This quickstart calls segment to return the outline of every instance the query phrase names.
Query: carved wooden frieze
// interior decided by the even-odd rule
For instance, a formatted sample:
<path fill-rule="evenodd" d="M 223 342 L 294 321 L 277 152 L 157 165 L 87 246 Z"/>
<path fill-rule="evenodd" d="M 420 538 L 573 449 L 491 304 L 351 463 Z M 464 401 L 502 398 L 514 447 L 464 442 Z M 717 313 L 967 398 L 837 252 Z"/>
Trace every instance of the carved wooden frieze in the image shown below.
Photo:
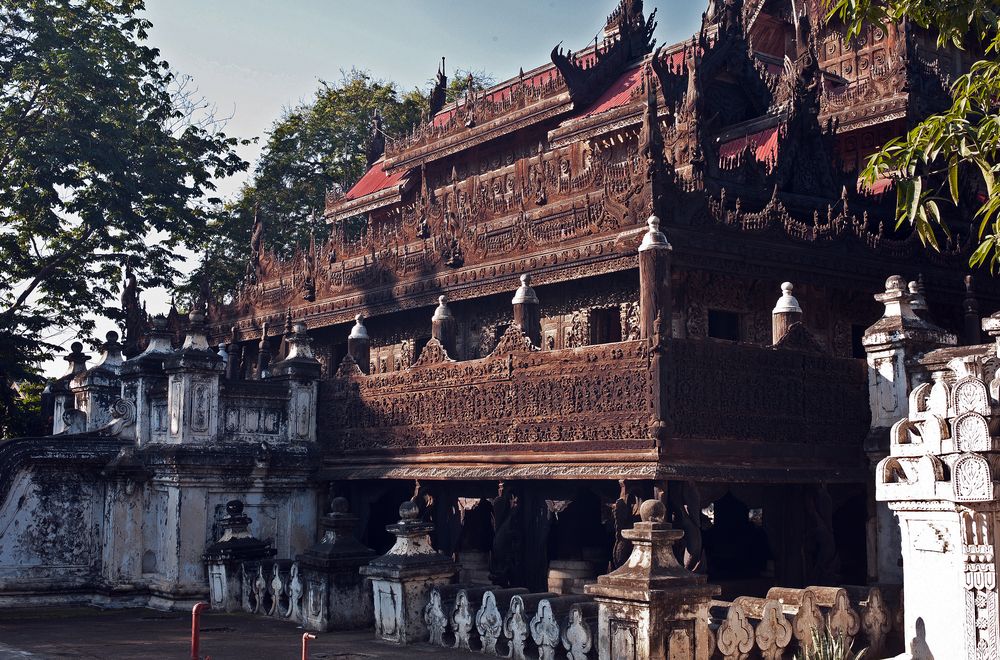
<path fill-rule="evenodd" d="M 590 346 L 568 351 L 537 351 L 517 327 L 513 326 L 507 330 L 489 357 L 456 363 L 438 356 L 420 360 L 410 369 L 367 376 L 355 374 L 321 383 L 319 430 L 330 447 L 343 451 L 574 442 L 607 446 L 617 440 L 644 440 L 651 407 L 649 360 L 647 345 L 638 341 Z"/>

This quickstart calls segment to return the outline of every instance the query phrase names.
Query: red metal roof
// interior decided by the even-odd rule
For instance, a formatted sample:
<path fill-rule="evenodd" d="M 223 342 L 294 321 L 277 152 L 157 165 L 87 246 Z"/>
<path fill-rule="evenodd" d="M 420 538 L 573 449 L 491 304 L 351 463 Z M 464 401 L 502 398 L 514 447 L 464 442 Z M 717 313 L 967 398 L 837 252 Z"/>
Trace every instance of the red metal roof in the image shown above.
<path fill-rule="evenodd" d="M 778 152 L 779 126 L 774 126 L 758 132 L 730 140 L 720 145 L 719 152 L 720 166 L 724 168 L 734 167 L 738 165 L 740 156 L 748 146 L 753 150 L 757 162 L 773 164 L 776 160 Z"/>
<path fill-rule="evenodd" d="M 622 75 L 588 108 L 578 117 L 588 117 L 600 114 L 627 104 L 631 97 L 633 88 L 642 82 L 642 67 L 635 67 Z"/>
<path fill-rule="evenodd" d="M 398 185 L 407 174 L 407 170 L 400 170 L 392 174 L 387 174 L 382 167 L 384 161 L 380 159 L 363 175 L 345 195 L 344 200 L 356 199 Z"/>

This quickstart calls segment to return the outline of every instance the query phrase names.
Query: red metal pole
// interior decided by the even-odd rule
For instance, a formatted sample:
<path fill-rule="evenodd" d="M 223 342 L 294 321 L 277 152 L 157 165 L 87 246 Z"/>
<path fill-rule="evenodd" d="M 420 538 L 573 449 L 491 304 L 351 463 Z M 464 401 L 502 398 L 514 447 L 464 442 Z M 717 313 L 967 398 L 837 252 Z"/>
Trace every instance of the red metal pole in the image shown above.
<path fill-rule="evenodd" d="M 192 611 L 191 649 L 191 660 L 200 660 L 199 648 L 200 642 L 200 618 L 201 612 L 209 607 L 207 603 L 200 602 L 194 605 Z"/>
<path fill-rule="evenodd" d="M 302 640 L 302 654 L 301 656 L 302 660 L 308 660 L 308 652 L 309 640 L 315 639 L 317 637 L 315 635 L 307 632 L 303 633 Z"/>

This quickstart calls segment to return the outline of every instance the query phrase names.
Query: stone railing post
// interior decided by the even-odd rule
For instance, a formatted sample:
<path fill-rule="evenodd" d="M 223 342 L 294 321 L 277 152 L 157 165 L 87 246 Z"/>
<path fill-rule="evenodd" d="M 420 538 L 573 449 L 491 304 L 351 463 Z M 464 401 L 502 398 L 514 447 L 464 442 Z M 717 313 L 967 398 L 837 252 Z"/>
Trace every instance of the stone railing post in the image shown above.
<path fill-rule="evenodd" d="M 530 285 L 531 278 L 527 273 L 520 276 L 520 284 L 512 300 L 514 323 L 520 327 L 529 338 L 534 346 L 541 347 L 541 322 L 539 298 L 534 290 Z"/>
<path fill-rule="evenodd" d="M 224 368 L 220 357 L 209 347 L 204 330 L 204 316 L 199 312 L 195 311 L 190 313 L 190 326 L 182 348 L 168 356 L 164 362 L 164 370 L 168 377 L 167 404 L 168 425 L 166 442 L 174 444 L 211 441 L 218 435 L 219 415 L 220 378 Z"/>
<path fill-rule="evenodd" d="M 355 317 L 355 323 L 348 337 L 348 353 L 363 373 L 368 374 L 370 370 L 370 339 L 364 324 L 364 315 L 359 313 Z"/>
<path fill-rule="evenodd" d="M 640 507 L 641 520 L 630 530 L 623 530 L 622 536 L 633 543 L 632 555 L 624 565 L 607 575 L 599 577 L 597 583 L 586 586 L 586 593 L 595 597 L 599 605 L 598 634 L 598 653 L 600 660 L 664 660 L 676 658 L 708 660 L 712 652 L 709 625 L 709 606 L 712 598 L 719 593 L 719 588 L 708 584 L 706 576 L 694 574 L 679 565 L 673 553 L 673 544 L 684 535 L 665 522 L 666 508 L 660 500 L 647 500 Z"/>
<path fill-rule="evenodd" d="M 438 299 L 439 303 L 432 317 L 432 326 L 431 335 L 433 339 L 437 339 L 451 358 L 456 356 L 456 324 L 455 319 L 449 307 L 446 302 L 446 296 L 442 295 Z"/>
<path fill-rule="evenodd" d="M 53 402 L 53 424 L 52 433 L 57 434 L 67 431 L 67 425 L 64 414 L 71 410 L 75 409 L 74 397 L 71 387 L 71 382 L 87 370 L 86 363 L 91 357 L 83 352 L 83 344 L 79 342 L 73 342 L 70 349 L 70 353 L 64 357 L 68 364 L 67 371 L 48 386 Z"/>
<path fill-rule="evenodd" d="M 778 344 L 792 325 L 802 321 L 803 312 L 797 300 L 793 294 L 793 284 L 785 281 L 781 286 L 782 294 L 772 311 L 772 344 Z"/>
<path fill-rule="evenodd" d="M 304 323 L 300 322 L 294 325 L 291 333 L 287 335 L 288 352 L 286 358 L 272 365 L 270 369 L 271 379 L 280 382 L 286 382 L 288 386 L 289 398 L 287 406 L 288 426 L 288 439 L 294 441 L 316 441 L 316 412 L 318 383 L 322 367 L 312 354 L 311 342 Z"/>
<path fill-rule="evenodd" d="M 934 383 L 922 383 L 911 393 L 909 414 L 898 421 L 890 431 L 890 452 L 875 468 L 876 499 L 894 511 L 902 537 L 904 617 L 908 658 L 946 657 L 967 660 L 1000 657 L 1000 625 L 995 537 L 1000 528 L 998 521 L 1000 442 L 995 423 L 1000 415 L 996 394 L 998 379 L 986 380 L 987 365 L 995 359 L 985 346 L 981 352 L 970 354 L 967 350 L 935 355 Z M 938 371 L 937 365 L 949 357 L 946 367 Z"/>
<path fill-rule="evenodd" d="M 69 384 L 74 394 L 75 407 L 86 415 L 86 431 L 92 431 L 103 427 L 111 421 L 111 407 L 121 395 L 121 387 L 120 374 L 123 362 L 122 347 L 118 340 L 119 336 L 117 332 L 111 331 L 106 334 L 106 340 L 101 346 L 101 354 L 97 363 L 85 371 L 76 375 Z"/>
<path fill-rule="evenodd" d="M 889 453 L 889 429 L 899 418 L 907 416 L 909 392 L 917 384 L 909 382 L 906 370 L 907 361 L 928 350 L 957 343 L 956 337 L 918 316 L 911 307 L 909 290 L 905 279 L 898 275 L 887 278 L 885 292 L 875 295 L 876 300 L 886 306 L 883 317 L 865 331 L 862 341 L 867 354 L 871 424 L 864 448 L 873 466 Z M 891 513 L 885 505 L 876 505 L 875 534 L 869 536 L 870 568 L 870 580 L 881 583 L 898 584 L 902 582 L 899 528 Z"/>
<path fill-rule="evenodd" d="M 143 352 L 125 361 L 121 368 L 122 397 L 133 402 L 136 416 L 135 431 L 137 444 L 141 447 L 152 440 L 153 430 L 158 426 L 153 421 L 153 413 L 151 395 L 154 390 L 167 388 L 167 377 L 163 369 L 163 362 L 173 352 L 166 317 L 155 315 L 152 319 L 152 329 L 147 347 Z"/>
<path fill-rule="evenodd" d="M 373 600 L 365 593 L 365 581 L 358 571 L 371 561 L 375 553 L 355 538 L 354 530 L 359 518 L 350 513 L 348 501 L 340 496 L 331 501 L 330 512 L 321 519 L 322 539 L 297 557 L 305 587 L 303 624 L 307 629 L 322 632 L 337 630 L 363 628 L 371 625 Z"/>
<path fill-rule="evenodd" d="M 277 552 L 266 543 L 254 537 L 249 530 L 250 518 L 243 513 L 244 505 L 241 500 L 231 500 L 226 505 L 227 514 L 219 523 L 222 533 L 218 540 L 207 547 L 202 559 L 208 568 L 210 604 L 213 610 L 231 612 L 241 611 L 243 602 L 241 566 L 243 562 L 257 562 L 274 556 Z"/>
<path fill-rule="evenodd" d="M 359 571 L 372 582 L 376 635 L 385 640 L 403 645 L 427 640 L 427 627 L 423 617 L 423 610 L 433 588 L 449 583 L 457 573 L 457 567 L 451 559 L 433 549 L 429 535 L 433 528 L 432 524 L 421 521 L 419 509 L 415 503 L 406 500 L 400 507 L 400 522 L 385 528 L 397 538 L 394 546 L 384 555 L 373 560 Z"/>
<path fill-rule="evenodd" d="M 640 339 L 657 339 L 658 344 L 671 336 L 672 328 L 671 259 L 672 249 L 665 235 L 660 229 L 660 219 L 652 215 L 647 221 L 648 228 L 638 249 L 640 302 Z"/>

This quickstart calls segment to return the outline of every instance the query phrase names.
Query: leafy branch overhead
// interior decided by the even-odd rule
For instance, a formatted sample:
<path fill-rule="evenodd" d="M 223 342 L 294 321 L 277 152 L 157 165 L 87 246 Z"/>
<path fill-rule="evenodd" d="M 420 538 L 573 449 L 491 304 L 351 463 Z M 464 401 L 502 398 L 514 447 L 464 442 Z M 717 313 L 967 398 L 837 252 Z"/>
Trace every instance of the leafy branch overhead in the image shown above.
<path fill-rule="evenodd" d="M 880 179 L 896 180 L 898 225 L 911 224 L 925 245 L 940 250 L 939 232 L 949 238 L 953 229 L 942 215 L 942 205 L 962 207 L 969 202 L 963 194 L 967 177 L 978 177 L 980 189 L 971 199 L 974 222 L 968 229 L 978 244 L 969 261 L 973 266 L 988 265 L 994 273 L 1000 266 L 1000 187 L 996 184 L 1000 169 L 1000 116 L 997 103 L 1000 98 L 1000 32 L 998 28 L 998 4 L 992 1 L 970 0 L 942 3 L 931 0 L 832 0 L 828 15 L 845 23 L 847 39 L 859 37 L 866 25 L 905 21 L 936 34 L 938 47 L 955 47 L 981 58 L 952 85 L 952 102 L 949 108 L 918 123 L 902 137 L 891 140 L 871 156 L 862 174 L 863 182 L 870 186 Z"/>
<path fill-rule="evenodd" d="M 4 407 L 14 381 L 29 377 L 50 348 L 44 339 L 68 328 L 90 330 L 94 313 L 114 318 L 119 313 L 114 305 L 127 263 L 144 286 L 170 285 L 177 274 L 172 264 L 178 249 L 195 244 L 209 220 L 207 198 L 214 189 L 213 181 L 248 167 L 233 151 L 239 141 L 224 134 L 192 97 L 190 88 L 146 41 L 150 23 L 141 17 L 141 0 L 0 0 L 0 265 L 0 346 L 16 346 L 16 352 L 0 351 L 0 408 Z"/>

